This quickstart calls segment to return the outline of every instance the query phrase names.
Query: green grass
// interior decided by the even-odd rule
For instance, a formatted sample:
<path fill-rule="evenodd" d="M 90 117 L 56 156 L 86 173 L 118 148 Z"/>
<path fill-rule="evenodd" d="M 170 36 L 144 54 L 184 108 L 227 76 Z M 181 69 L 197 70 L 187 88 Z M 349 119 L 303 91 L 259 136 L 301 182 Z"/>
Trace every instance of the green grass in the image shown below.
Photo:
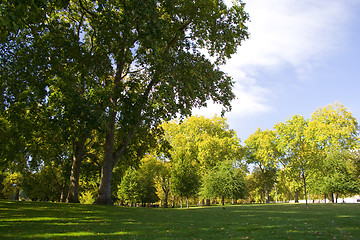
<path fill-rule="evenodd" d="M 20 202 L 8 202 L 0 201 L 0 239 L 192 239 L 300 239 L 360 239 L 360 204 L 311 204 L 308 210 L 303 204 L 242 205 L 232 206 L 226 206 L 225 210 L 221 207 L 210 207 L 183 209 L 167 209 L 133 208 L 56 203 Z"/>

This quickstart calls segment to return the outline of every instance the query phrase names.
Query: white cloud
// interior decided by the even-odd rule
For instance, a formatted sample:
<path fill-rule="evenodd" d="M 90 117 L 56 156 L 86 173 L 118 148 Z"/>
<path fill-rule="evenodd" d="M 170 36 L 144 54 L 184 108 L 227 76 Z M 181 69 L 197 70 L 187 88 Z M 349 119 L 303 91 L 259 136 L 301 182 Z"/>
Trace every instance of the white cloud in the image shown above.
<path fill-rule="evenodd" d="M 314 65 L 320 64 L 330 54 L 336 53 L 336 47 L 345 36 L 339 34 L 345 31 L 339 31 L 351 17 L 349 9 L 354 0 L 315 0 L 246 0 L 246 11 L 250 14 L 249 31 L 251 35 L 250 39 L 244 42 L 237 53 L 223 68 L 236 82 L 234 91 L 238 99 L 232 103 L 233 108 L 232 115 L 238 117 L 260 114 L 273 110 L 268 101 L 272 95 L 272 89 L 262 86 L 260 79 L 257 79 L 259 71 L 275 71 L 280 72 L 286 66 L 290 66 L 300 81 Z M 208 108 L 194 111 L 194 113 L 209 116 L 221 113 L 221 107 L 210 104 Z"/>

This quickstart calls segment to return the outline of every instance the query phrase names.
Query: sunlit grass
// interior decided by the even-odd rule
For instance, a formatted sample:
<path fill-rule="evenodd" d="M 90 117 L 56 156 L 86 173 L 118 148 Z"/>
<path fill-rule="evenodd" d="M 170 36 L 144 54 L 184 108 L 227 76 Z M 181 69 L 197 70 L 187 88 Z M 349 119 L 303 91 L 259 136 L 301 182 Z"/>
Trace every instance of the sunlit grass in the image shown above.
<path fill-rule="evenodd" d="M 183 209 L 127 208 L 123 207 L 54 203 L 22 202 L 0 202 L 0 239 L 360 239 L 360 204 L 311 204 L 308 210 L 303 204 L 242 205 L 221 207 L 206 207 Z"/>

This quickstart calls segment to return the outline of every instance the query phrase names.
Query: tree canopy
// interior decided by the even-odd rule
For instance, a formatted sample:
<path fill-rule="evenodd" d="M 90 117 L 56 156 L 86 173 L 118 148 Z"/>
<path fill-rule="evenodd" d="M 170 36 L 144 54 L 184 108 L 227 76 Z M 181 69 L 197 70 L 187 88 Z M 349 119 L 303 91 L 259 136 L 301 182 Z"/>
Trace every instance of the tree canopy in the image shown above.
<path fill-rule="evenodd" d="M 235 53 L 238 47 L 248 36 L 246 24 L 248 16 L 241 1 L 236 1 L 229 7 L 222 1 L 175 1 L 143 0 L 121 1 L 115 0 L 101 1 L 82 0 L 78 1 L 39 1 L 28 3 L 19 3 L 4 0 L 1 4 L 1 90 L 3 95 L 1 118 L 4 123 L 4 132 L 12 131 L 18 146 L 10 152 L 23 151 L 28 158 L 34 154 L 26 145 L 32 142 L 28 136 L 33 134 L 32 125 L 37 125 L 35 120 L 39 115 L 45 117 L 47 124 L 58 123 L 69 141 L 75 143 L 73 151 L 79 151 L 93 130 L 102 132 L 103 155 L 100 186 L 96 204 L 112 204 L 111 193 L 112 172 L 118 161 L 122 158 L 134 138 L 145 130 L 149 133 L 163 120 L 169 120 L 180 114 L 185 116 L 190 114 L 192 108 L 204 106 L 209 99 L 224 106 L 224 110 L 229 110 L 231 101 L 234 97 L 232 90 L 233 83 L 230 77 L 220 70 L 219 66 Z M 83 156 L 79 154 L 79 159 L 74 158 L 74 167 L 79 166 Z M 16 126 L 16 124 L 28 125 L 27 127 Z M 6 150 L 7 159 L 12 158 Z M 14 145 L 5 145 L 4 149 Z M 73 178 L 77 178 L 76 169 Z"/>

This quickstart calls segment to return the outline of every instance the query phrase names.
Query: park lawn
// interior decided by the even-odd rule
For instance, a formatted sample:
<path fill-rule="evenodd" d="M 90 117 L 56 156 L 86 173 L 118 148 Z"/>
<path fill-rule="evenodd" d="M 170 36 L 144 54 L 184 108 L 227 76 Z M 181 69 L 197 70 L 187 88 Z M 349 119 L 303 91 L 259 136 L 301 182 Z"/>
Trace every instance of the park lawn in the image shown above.
<path fill-rule="evenodd" d="M 255 204 L 227 206 L 224 211 L 222 207 L 204 207 L 185 209 L 176 209 L 132 208 L 124 207 L 53 203 L 27 202 L 10 202 L 0 201 L 0 239 L 193 239 L 317 239 L 360 239 L 360 204 L 311 204 L 307 210 L 304 204 Z"/>

